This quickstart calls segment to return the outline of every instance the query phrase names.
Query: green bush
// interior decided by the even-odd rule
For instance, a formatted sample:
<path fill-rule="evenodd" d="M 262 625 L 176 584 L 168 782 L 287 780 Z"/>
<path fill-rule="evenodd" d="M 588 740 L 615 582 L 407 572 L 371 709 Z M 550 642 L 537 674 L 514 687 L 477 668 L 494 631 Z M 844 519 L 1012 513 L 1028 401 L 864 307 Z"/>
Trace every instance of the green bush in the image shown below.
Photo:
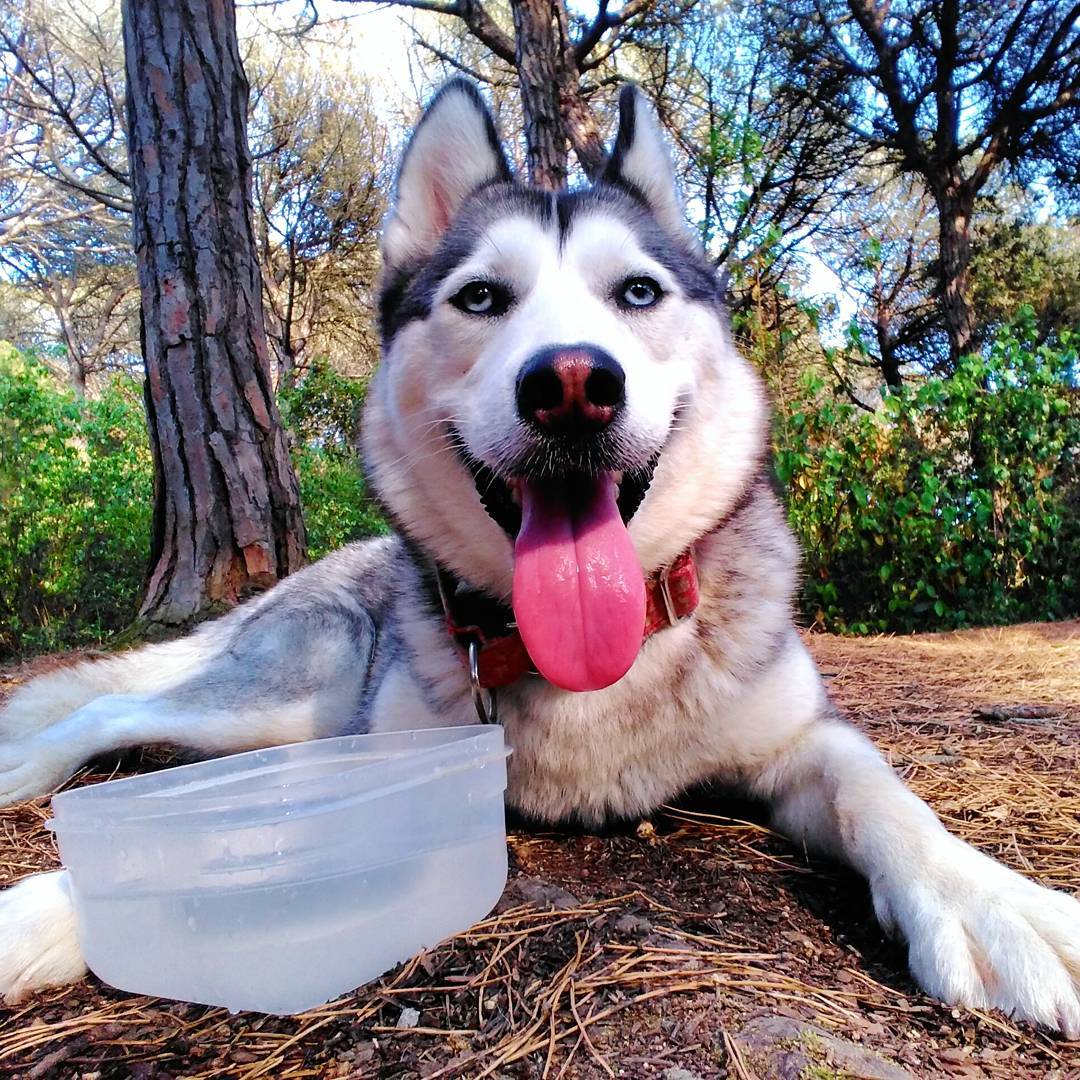
<path fill-rule="evenodd" d="M 882 409 L 872 415 L 832 399 L 816 377 L 803 382 L 804 405 L 777 421 L 777 473 L 787 492 L 790 518 L 805 550 L 804 610 L 815 625 L 846 632 L 905 631 L 1071 616 L 1080 612 L 1080 411 L 1075 383 L 1078 373 L 1077 338 L 1064 335 L 1060 347 L 1034 346 L 1034 323 L 1029 312 L 1000 334 L 985 357 L 966 356 L 953 377 L 927 379 L 885 396 Z"/>
<path fill-rule="evenodd" d="M 131 381 L 113 380 L 97 400 L 78 401 L 70 391 L 59 389 L 55 379 L 41 361 L 0 342 L 0 657 L 17 652 L 84 645 L 125 626 L 134 615 L 143 581 L 149 547 L 152 501 L 152 467 L 141 400 Z"/>
<path fill-rule="evenodd" d="M 117 376 L 96 399 L 80 400 L 62 386 L 39 358 L 0 342 L 0 659 L 25 652 L 91 645 L 130 625 L 141 597 L 150 546 L 153 468 L 138 382 Z M 317 370 L 281 397 L 292 438 L 292 457 L 299 476 L 311 557 L 316 558 L 351 540 L 387 529 L 366 493 L 355 443 L 364 388 L 329 371 Z"/>
<path fill-rule="evenodd" d="M 310 556 L 315 559 L 356 539 L 385 532 L 387 526 L 367 493 L 357 446 L 361 413 L 366 385 L 316 365 L 298 385 L 284 390 L 278 395 L 284 421 L 290 433 L 292 458 L 299 480 Z"/>

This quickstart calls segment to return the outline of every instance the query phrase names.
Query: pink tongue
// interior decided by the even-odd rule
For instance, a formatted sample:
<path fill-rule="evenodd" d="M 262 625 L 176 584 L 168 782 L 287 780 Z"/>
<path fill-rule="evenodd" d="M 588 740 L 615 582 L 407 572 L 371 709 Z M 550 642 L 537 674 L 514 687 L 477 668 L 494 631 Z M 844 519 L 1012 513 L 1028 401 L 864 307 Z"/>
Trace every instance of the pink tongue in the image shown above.
<path fill-rule="evenodd" d="M 515 545 L 513 608 L 523 643 L 540 673 L 552 684 L 571 691 L 597 690 L 616 682 L 629 670 L 642 644 L 646 600 L 643 572 L 616 504 L 616 487 L 610 474 L 578 482 L 583 487 L 569 494 L 562 483 L 522 485 L 522 524 Z"/>

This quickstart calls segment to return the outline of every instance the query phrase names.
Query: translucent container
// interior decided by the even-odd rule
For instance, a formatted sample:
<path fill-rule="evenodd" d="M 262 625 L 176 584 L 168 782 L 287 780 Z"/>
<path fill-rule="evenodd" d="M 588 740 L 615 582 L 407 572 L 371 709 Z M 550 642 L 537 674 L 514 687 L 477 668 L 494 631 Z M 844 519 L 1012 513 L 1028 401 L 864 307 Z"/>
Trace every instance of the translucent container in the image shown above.
<path fill-rule="evenodd" d="M 64 792 L 54 797 L 52 829 L 71 879 L 80 943 L 90 969 L 108 984 L 127 991 L 276 1014 L 294 1014 L 335 998 L 486 916 L 501 895 L 507 876 L 504 803 L 506 750 L 501 727 L 466 727 L 341 737 L 256 751 Z"/>

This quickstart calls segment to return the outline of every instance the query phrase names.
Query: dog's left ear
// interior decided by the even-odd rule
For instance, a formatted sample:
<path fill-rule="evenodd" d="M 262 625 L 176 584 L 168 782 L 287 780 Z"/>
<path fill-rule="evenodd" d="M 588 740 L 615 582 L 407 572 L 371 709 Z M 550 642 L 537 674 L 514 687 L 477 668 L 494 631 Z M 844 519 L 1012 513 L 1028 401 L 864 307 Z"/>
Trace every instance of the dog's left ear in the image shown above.
<path fill-rule="evenodd" d="M 660 222 L 671 231 L 681 234 L 687 231 L 682 202 L 678 192 L 671 156 L 654 109 L 639 89 L 628 85 L 621 91 L 619 99 L 619 125 L 614 147 L 602 177 L 604 182 L 628 188 L 645 202 Z"/>
<path fill-rule="evenodd" d="M 445 84 L 426 109 L 407 146 L 397 180 L 393 209 L 383 228 L 382 250 L 386 266 L 396 267 L 430 256 L 467 197 L 490 182 L 510 179 L 510 170 L 489 110 L 475 85 L 462 78 L 454 78 Z"/>

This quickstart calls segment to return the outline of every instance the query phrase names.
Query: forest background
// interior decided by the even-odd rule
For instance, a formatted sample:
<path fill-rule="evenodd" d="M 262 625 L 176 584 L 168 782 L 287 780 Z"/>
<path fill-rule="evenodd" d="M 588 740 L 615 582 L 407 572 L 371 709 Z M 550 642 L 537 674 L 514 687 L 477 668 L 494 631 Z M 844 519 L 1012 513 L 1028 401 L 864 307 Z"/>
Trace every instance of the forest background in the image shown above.
<path fill-rule="evenodd" d="M 547 187 L 584 182 L 599 171 L 620 85 L 633 80 L 655 101 L 675 154 L 689 221 L 723 277 L 735 338 L 766 380 L 775 408 L 775 472 L 806 555 L 800 604 L 806 625 L 856 634 L 1075 617 L 1080 602 L 1080 5 L 1049 0 L 761 0 L 629 0 L 584 7 L 559 0 L 449 0 L 285 2 L 50 0 L 0 0 L 0 657 L 113 641 L 187 626 L 342 544 L 386 528 L 365 490 L 356 448 L 365 385 L 379 357 L 373 308 L 380 222 L 392 196 L 393 166 L 422 105 L 446 77 L 462 72 L 482 85 L 522 174 Z"/>

